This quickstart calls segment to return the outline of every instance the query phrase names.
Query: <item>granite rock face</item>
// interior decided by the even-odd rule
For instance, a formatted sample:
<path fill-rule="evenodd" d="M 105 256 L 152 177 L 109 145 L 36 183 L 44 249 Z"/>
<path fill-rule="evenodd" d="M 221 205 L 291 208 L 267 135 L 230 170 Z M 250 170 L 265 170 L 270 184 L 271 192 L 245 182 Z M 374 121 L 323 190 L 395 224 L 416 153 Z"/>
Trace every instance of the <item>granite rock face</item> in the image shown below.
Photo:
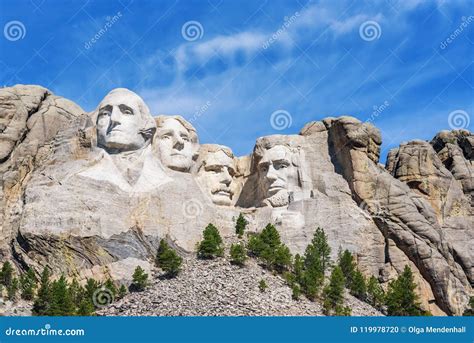
<path fill-rule="evenodd" d="M 225 240 L 233 238 L 236 217 L 242 212 L 249 222 L 249 231 L 259 232 L 269 221 L 276 226 L 285 242 L 294 253 L 302 253 L 317 227 L 323 227 L 328 236 L 334 260 L 339 248 L 352 250 L 363 272 L 386 283 L 398 275 L 407 263 L 415 273 L 424 307 L 434 314 L 460 314 L 472 293 L 473 273 L 473 234 L 472 179 L 473 175 L 472 152 L 473 135 L 467 131 L 442 131 L 430 142 L 411 141 L 390 152 L 385 169 L 379 163 L 381 136 L 376 128 L 351 117 L 328 118 L 307 124 L 298 135 L 276 135 L 258 138 L 252 155 L 237 158 L 228 147 L 208 144 L 200 145 L 194 127 L 180 116 L 152 116 L 143 100 L 133 92 L 123 89 L 114 90 L 103 99 L 95 111 L 86 113 L 71 101 L 55 96 L 41 86 L 18 86 L 0 89 L 0 257 L 13 261 L 20 271 L 32 266 L 37 272 L 47 265 L 57 274 L 63 273 L 82 279 L 92 276 L 99 278 L 111 277 L 126 283 L 137 264 L 150 271 L 160 239 L 164 238 L 184 256 L 191 256 L 207 223 L 216 224 Z"/>

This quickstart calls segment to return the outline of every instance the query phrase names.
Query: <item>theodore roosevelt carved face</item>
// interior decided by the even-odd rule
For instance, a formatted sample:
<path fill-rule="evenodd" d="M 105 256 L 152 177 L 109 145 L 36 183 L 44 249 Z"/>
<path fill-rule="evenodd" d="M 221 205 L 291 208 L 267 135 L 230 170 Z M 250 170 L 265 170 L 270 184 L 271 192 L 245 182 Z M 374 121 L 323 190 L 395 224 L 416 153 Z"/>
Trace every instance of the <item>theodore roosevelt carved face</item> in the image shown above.
<path fill-rule="evenodd" d="M 181 117 L 179 116 L 160 116 L 156 118 L 157 128 L 157 132 L 156 136 L 157 140 L 157 146 L 163 165 L 176 171 L 189 172 L 196 157 L 198 146 L 198 141 L 196 131 L 192 125 Z"/>
<path fill-rule="evenodd" d="M 97 132 L 98 146 L 101 147 L 111 154 L 120 152 L 137 150 L 147 145 L 150 141 L 156 129 L 156 125 L 152 117 L 148 108 L 142 99 L 136 94 L 128 89 L 118 88 L 110 92 L 99 104 L 96 124 L 97 126 Z"/>
<path fill-rule="evenodd" d="M 231 185 L 235 171 L 235 164 L 234 157 L 230 149 L 224 146 L 207 144 L 201 146 L 196 164 L 196 179 L 203 190 L 215 204 L 219 205 L 228 206 L 232 204 L 233 192 Z"/>

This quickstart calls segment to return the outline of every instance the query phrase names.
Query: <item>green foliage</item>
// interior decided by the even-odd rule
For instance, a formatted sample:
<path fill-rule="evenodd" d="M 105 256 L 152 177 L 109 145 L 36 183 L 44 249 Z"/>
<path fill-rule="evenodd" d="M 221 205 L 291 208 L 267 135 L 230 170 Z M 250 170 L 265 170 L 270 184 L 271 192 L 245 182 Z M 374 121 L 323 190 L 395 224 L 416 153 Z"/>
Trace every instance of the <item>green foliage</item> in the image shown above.
<path fill-rule="evenodd" d="M 259 283 L 259 290 L 262 292 L 264 292 L 268 287 L 265 281 L 266 280 L 261 279 Z"/>
<path fill-rule="evenodd" d="M 236 265 L 243 266 L 247 257 L 246 250 L 244 245 L 239 243 L 240 244 L 232 244 L 230 248 L 230 252 L 231 262 Z"/>
<path fill-rule="evenodd" d="M 120 299 L 124 297 L 127 293 L 127 289 L 125 285 L 122 284 L 119 289 L 118 298 Z"/>
<path fill-rule="evenodd" d="M 367 299 L 370 304 L 376 308 L 381 309 L 385 301 L 385 296 L 384 291 L 382 287 L 376 278 L 372 275 L 369 279 L 367 285 Z"/>
<path fill-rule="evenodd" d="M 208 259 L 216 257 L 220 257 L 223 256 L 224 249 L 223 246 L 223 241 L 220 235 L 218 229 L 214 225 L 210 223 L 204 230 L 203 235 L 203 240 L 197 244 L 198 252 L 198 257 Z"/>
<path fill-rule="evenodd" d="M 78 307 L 76 312 L 78 316 L 90 316 L 94 315 L 95 311 L 95 307 L 91 300 L 86 298 L 82 298 L 78 304 Z"/>
<path fill-rule="evenodd" d="M 471 296 L 470 299 L 468 307 L 467 307 L 463 313 L 463 316 L 474 316 L 474 296 Z"/>
<path fill-rule="evenodd" d="M 301 294 L 301 290 L 299 285 L 298 284 L 294 284 L 292 287 L 292 299 L 294 300 L 298 300 Z"/>
<path fill-rule="evenodd" d="M 356 269 L 356 270 L 353 275 L 352 281 L 349 287 L 350 291 L 351 294 L 361 300 L 365 301 L 367 296 L 367 289 L 366 280 L 364 276 L 359 269 Z"/>
<path fill-rule="evenodd" d="M 0 284 L 5 285 L 3 286 L 8 287 L 11 285 L 13 278 L 13 269 L 11 264 L 9 261 L 5 261 L 0 272 Z"/>
<path fill-rule="evenodd" d="M 242 237 L 246 229 L 248 222 L 242 214 L 243 213 L 240 213 L 238 218 L 237 219 L 235 229 L 236 229 L 236 233 L 240 239 Z"/>
<path fill-rule="evenodd" d="M 254 256 L 261 258 L 267 268 L 277 270 L 278 272 L 282 272 L 291 266 L 292 257 L 288 247 L 281 243 L 280 235 L 274 226 L 268 223 L 267 225 L 260 234 L 258 234 L 251 236 L 248 245 L 249 252 Z"/>
<path fill-rule="evenodd" d="M 33 270 L 33 269 L 29 268 L 27 272 L 20 276 L 20 278 L 21 298 L 27 300 L 33 300 L 34 296 L 34 292 L 37 286 L 37 279 Z"/>
<path fill-rule="evenodd" d="M 34 315 L 41 316 L 48 314 L 52 298 L 52 292 L 50 280 L 49 281 L 50 275 L 49 270 L 45 267 L 42 272 L 40 282 L 40 286 L 37 293 L 37 296 L 34 302 L 32 311 Z"/>
<path fill-rule="evenodd" d="M 293 270 L 295 277 L 296 283 L 297 281 L 300 285 L 301 284 L 303 283 L 304 273 L 304 259 L 298 254 L 296 254 L 294 260 L 293 266 Z"/>
<path fill-rule="evenodd" d="M 330 280 L 329 284 L 324 288 L 323 295 L 323 307 L 326 314 L 329 315 L 333 314 L 338 315 L 347 315 L 348 309 L 343 306 L 344 294 L 344 287 L 345 281 L 344 276 L 342 270 L 339 266 L 335 266 L 331 273 Z"/>
<path fill-rule="evenodd" d="M 386 299 L 387 311 L 389 316 L 418 316 L 424 314 L 420 307 L 418 300 L 418 297 L 415 292 L 416 286 L 414 282 L 412 271 L 409 266 L 405 266 L 403 273 L 395 280 L 389 283 Z"/>
<path fill-rule="evenodd" d="M 342 252 L 339 252 L 338 260 L 338 264 L 341 269 L 343 274 L 345 277 L 345 283 L 346 287 L 350 287 L 356 268 L 356 264 L 352 255 L 351 252 L 346 249 Z"/>
<path fill-rule="evenodd" d="M 7 288 L 7 296 L 9 300 L 14 301 L 16 300 L 17 293 L 19 288 L 19 282 L 17 278 L 15 277 L 13 277 L 13 278 L 10 283 L 10 284 Z"/>
<path fill-rule="evenodd" d="M 118 290 L 113 280 L 109 278 L 110 279 L 107 279 L 103 286 L 104 287 L 109 290 L 112 295 L 113 300 L 117 296 Z"/>
<path fill-rule="evenodd" d="M 132 277 L 133 279 L 131 286 L 131 290 L 134 291 L 143 291 L 146 287 L 148 283 L 148 274 L 139 266 L 137 266 Z"/>
<path fill-rule="evenodd" d="M 68 288 L 68 284 L 63 274 L 58 280 L 53 282 L 51 286 L 52 297 L 48 315 L 53 316 L 69 316 L 75 314 L 75 306 L 70 292 Z"/>
<path fill-rule="evenodd" d="M 179 272 L 182 264 L 182 259 L 167 243 L 164 239 L 162 239 L 159 246 L 155 262 L 157 266 L 161 268 L 165 272 L 167 276 L 172 277 L 176 276 Z"/>

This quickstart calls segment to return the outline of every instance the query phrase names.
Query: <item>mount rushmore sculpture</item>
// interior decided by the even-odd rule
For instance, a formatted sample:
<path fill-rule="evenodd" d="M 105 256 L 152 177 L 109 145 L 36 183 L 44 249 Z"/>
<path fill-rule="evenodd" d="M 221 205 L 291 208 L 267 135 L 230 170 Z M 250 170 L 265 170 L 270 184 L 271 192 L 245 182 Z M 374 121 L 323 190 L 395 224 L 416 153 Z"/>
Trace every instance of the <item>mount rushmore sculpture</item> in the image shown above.
<path fill-rule="evenodd" d="M 224 237 L 234 235 L 235 220 L 241 212 L 248 219 L 250 231 L 259 232 L 269 221 L 276 226 L 283 240 L 294 253 L 302 253 L 317 227 L 325 228 L 335 259 L 338 249 L 350 249 L 365 275 L 374 275 L 384 284 L 395 278 L 407 264 L 413 269 L 424 306 L 434 314 L 461 314 L 472 292 L 473 274 L 472 244 L 474 240 L 473 199 L 473 154 L 474 136 L 467 130 L 443 131 L 430 142 L 416 141 L 405 143 L 390 152 L 386 167 L 379 164 L 381 137 L 377 128 L 351 117 L 328 118 L 309 123 L 296 135 L 275 135 L 258 138 L 251 156 L 236 157 L 228 147 L 214 144 L 199 144 L 196 128 L 181 116 L 153 116 L 144 101 L 132 91 L 121 88 L 109 92 L 92 113 L 86 113 L 77 105 L 41 87 L 19 85 L 0 90 L 0 256 L 13 261 L 18 269 L 50 267 L 55 273 L 78 277 L 101 276 L 119 279 L 129 277 L 136 264 L 149 269 L 160 240 L 164 238 L 183 254 L 192 254 L 205 226 L 214 222 Z"/>

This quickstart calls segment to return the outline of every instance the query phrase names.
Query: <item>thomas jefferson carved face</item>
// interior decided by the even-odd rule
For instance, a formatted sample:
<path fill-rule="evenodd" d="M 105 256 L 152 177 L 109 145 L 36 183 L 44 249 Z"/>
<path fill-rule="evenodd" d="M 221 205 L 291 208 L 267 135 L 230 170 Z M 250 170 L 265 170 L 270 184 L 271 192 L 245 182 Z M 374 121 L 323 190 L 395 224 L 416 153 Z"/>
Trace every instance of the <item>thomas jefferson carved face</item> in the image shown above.
<path fill-rule="evenodd" d="M 263 151 L 262 157 L 258 163 L 257 168 L 258 168 L 259 184 L 260 189 L 266 202 L 269 202 L 271 206 L 275 207 L 286 206 L 289 202 L 289 192 L 298 187 L 298 168 L 293 164 L 292 159 L 294 154 L 288 147 L 281 145 L 276 145 L 269 149 Z"/>
<path fill-rule="evenodd" d="M 194 132 L 187 128 L 178 120 L 172 117 L 171 117 L 158 121 L 157 138 L 157 145 L 160 155 L 162 163 L 168 168 L 179 171 L 189 171 L 193 163 L 193 157 L 195 156 L 197 148 L 197 138 Z"/>
<path fill-rule="evenodd" d="M 228 153 L 224 152 L 224 150 L 219 150 L 215 151 L 209 151 L 204 153 L 204 156 L 199 156 L 198 165 L 200 165 L 196 178 L 201 187 L 207 192 L 213 202 L 218 205 L 229 206 L 232 202 L 233 192 L 231 189 L 231 185 L 232 179 L 235 173 L 234 161 L 230 152 Z"/>
<path fill-rule="evenodd" d="M 126 89 L 115 89 L 106 96 L 99 105 L 97 120 L 97 127 L 98 145 L 110 153 L 118 153 L 126 151 L 138 150 L 146 145 L 149 141 L 156 127 L 147 107 L 141 98 L 136 94 Z"/>

